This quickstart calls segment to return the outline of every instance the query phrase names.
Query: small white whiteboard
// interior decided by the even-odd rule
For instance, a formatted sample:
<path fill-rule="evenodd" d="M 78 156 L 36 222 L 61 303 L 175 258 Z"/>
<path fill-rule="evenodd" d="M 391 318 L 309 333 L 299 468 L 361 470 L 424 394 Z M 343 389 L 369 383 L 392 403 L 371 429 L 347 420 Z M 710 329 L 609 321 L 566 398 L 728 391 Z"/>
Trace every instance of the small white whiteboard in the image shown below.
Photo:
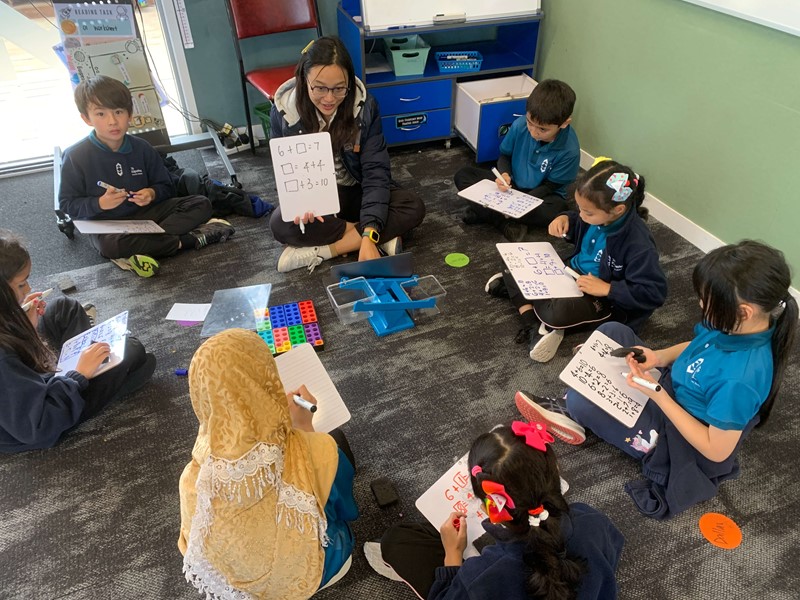
<path fill-rule="evenodd" d="M 543 200 L 534 196 L 512 189 L 502 192 L 494 181 L 484 179 L 458 192 L 459 196 L 513 218 L 520 218 L 542 204 Z"/>
<path fill-rule="evenodd" d="M 331 140 L 329 132 L 316 133 L 270 139 L 270 147 L 280 207 L 283 221 L 288 222 L 308 212 L 321 216 L 332 215 L 339 212 L 339 201 Z"/>
<path fill-rule="evenodd" d="M 110 356 L 107 362 L 99 366 L 93 376 L 98 375 L 120 364 L 124 360 L 128 318 L 128 311 L 125 311 L 106 321 L 105 321 L 66 341 L 62 347 L 57 367 L 58 371 L 63 374 L 75 369 L 83 351 L 95 342 L 104 342 L 110 344 Z"/>
<path fill-rule="evenodd" d="M 622 374 L 629 371 L 625 358 L 610 357 L 610 352 L 622 346 L 599 331 L 594 331 L 559 376 L 563 382 L 598 406 L 627 427 L 634 426 L 649 399 L 645 394 L 629 386 L 626 379 Z M 662 374 L 656 368 L 648 373 L 657 381 Z"/>
<path fill-rule="evenodd" d="M 550 242 L 524 242 L 522 243 L 500 243 L 496 245 L 501 256 L 511 273 L 521 292 L 526 299 L 533 300 L 550 298 L 577 297 L 583 296 L 573 278 L 565 272 L 565 266 Z"/>
<path fill-rule="evenodd" d="M 351 414 L 313 347 L 308 342 L 297 346 L 275 358 L 276 363 L 281 381 L 287 393 L 304 385 L 317 401 L 318 410 L 313 414 L 312 423 L 315 431 L 327 433 L 339 427 L 351 419 Z"/>
<path fill-rule="evenodd" d="M 155 234 L 165 233 L 164 229 L 152 220 L 126 220 L 73 220 L 74 224 L 81 233 L 86 234 Z"/>
<path fill-rule="evenodd" d="M 484 532 L 481 522 L 488 517 L 485 513 L 483 503 L 473 493 L 468 466 L 468 453 L 463 456 L 418 499 L 415 504 L 417 508 L 434 527 L 438 530 L 451 513 L 460 511 L 467 513 L 467 546 L 463 555 L 465 559 L 479 554 L 473 545 L 474 541 L 481 536 Z"/>

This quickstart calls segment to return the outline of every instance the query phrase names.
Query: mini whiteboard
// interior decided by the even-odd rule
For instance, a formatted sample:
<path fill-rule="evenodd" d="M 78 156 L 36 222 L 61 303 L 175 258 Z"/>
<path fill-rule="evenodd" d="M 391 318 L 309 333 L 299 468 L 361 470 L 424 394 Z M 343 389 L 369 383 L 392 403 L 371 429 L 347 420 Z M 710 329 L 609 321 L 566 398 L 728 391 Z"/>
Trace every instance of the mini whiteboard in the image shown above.
<path fill-rule="evenodd" d="M 165 233 L 165 230 L 152 220 L 75 220 L 74 223 L 78 230 L 83 234 L 154 234 Z"/>
<path fill-rule="evenodd" d="M 350 413 L 312 345 L 305 343 L 294 347 L 289 351 L 275 358 L 280 378 L 287 393 L 304 385 L 317 401 L 318 410 L 313 414 L 312 423 L 315 431 L 327 433 L 349 421 L 351 417 Z"/>
<path fill-rule="evenodd" d="M 124 359 L 125 351 L 125 340 L 127 333 L 128 312 L 124 311 L 112 318 L 87 330 L 80 334 L 66 341 L 62 347 L 57 368 L 62 374 L 75 369 L 82 352 L 94 342 L 105 342 L 109 344 L 111 353 L 108 362 L 99 366 L 94 375 L 98 375 L 118 365 Z"/>
<path fill-rule="evenodd" d="M 549 242 L 526 242 L 522 243 L 500 243 L 496 245 L 501 256 L 511 273 L 520 290 L 525 298 L 531 300 L 568 297 L 580 297 L 584 294 L 579 290 L 573 278 L 564 271 L 565 265 Z"/>
<path fill-rule="evenodd" d="M 293 221 L 297 217 L 309 212 L 319 216 L 333 215 L 339 212 L 339 200 L 330 134 L 326 132 L 269 139 L 270 147 L 282 218 L 285 222 Z"/>
<path fill-rule="evenodd" d="M 629 371 L 625 358 L 610 357 L 610 352 L 622 346 L 599 331 L 594 331 L 559 376 L 564 383 L 594 403 L 629 428 L 634 426 L 649 399 L 644 393 L 630 387 L 622 374 Z M 657 380 L 661 377 L 661 372 L 654 368 L 648 373 Z"/>
<path fill-rule="evenodd" d="M 387 29 L 404 25 L 409 26 L 432 25 L 434 15 L 463 15 L 467 20 L 488 19 L 535 14 L 541 9 L 541 0 L 503 0 L 503 2 L 490 2 L 486 0 L 406 0 L 402 2 L 392 2 L 388 0 L 361 0 L 364 27 L 369 31 Z"/>
<path fill-rule="evenodd" d="M 502 192 L 494 181 L 484 179 L 458 192 L 459 196 L 513 218 L 520 218 L 542 204 L 544 200 L 513 189 Z"/>
<path fill-rule="evenodd" d="M 417 508 L 437 530 L 439 529 L 452 512 L 457 511 L 465 512 L 467 516 L 467 545 L 463 557 L 468 558 L 479 554 L 473 545 L 474 541 L 481 536 L 484 532 L 481 522 L 488 517 L 484 510 L 483 503 L 473 494 L 468 465 L 468 453 L 463 456 L 418 499 L 415 504 Z"/>

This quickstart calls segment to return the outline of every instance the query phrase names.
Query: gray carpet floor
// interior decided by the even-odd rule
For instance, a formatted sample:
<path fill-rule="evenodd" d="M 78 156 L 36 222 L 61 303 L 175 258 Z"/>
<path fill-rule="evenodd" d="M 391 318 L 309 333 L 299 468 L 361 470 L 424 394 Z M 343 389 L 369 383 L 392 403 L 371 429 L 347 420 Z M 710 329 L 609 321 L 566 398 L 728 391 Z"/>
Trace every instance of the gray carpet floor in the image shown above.
<path fill-rule="evenodd" d="M 199 596 L 183 579 L 176 542 L 179 523 L 178 478 L 190 455 L 197 424 L 189 401 L 187 381 L 173 372 L 188 365 L 201 340 L 199 327 L 185 328 L 163 319 L 174 302 L 210 302 L 215 289 L 272 283 L 272 305 L 311 298 L 316 305 L 327 347 L 320 356 L 353 415 L 344 428 L 359 464 L 354 489 L 362 516 L 354 524 L 358 545 L 350 573 L 338 585 L 315 596 L 324 599 L 412 599 L 409 590 L 372 572 L 364 558 L 361 543 L 378 538 L 388 525 L 404 519 L 421 520 L 413 502 L 464 452 L 477 434 L 516 417 L 512 394 L 519 388 L 542 393 L 561 391 L 558 375 L 586 334 L 569 333 L 554 360 L 544 365 L 532 363 L 525 348 L 512 343 L 519 324 L 510 304 L 486 296 L 483 282 L 501 266 L 494 244 L 503 240 L 497 232 L 486 226 L 465 227 L 460 220 L 461 201 L 456 198 L 451 175 L 475 156 L 459 143 L 447 151 L 439 144 L 392 151 L 394 178 L 423 195 L 429 212 L 408 246 L 419 275 L 435 275 L 447 291 L 440 314 L 407 331 L 378 339 L 367 324 L 340 325 L 326 297 L 330 261 L 309 274 L 302 270 L 280 275 L 274 268 L 281 247 L 272 239 L 266 219 L 232 218 L 237 233 L 229 242 L 165 260 L 157 278 L 139 279 L 94 255 L 86 239 L 66 240 L 53 223 L 51 174 L 43 173 L 0 181 L 0 219 L 30 239 L 35 289 L 49 287 L 67 272 L 77 285 L 73 297 L 96 304 L 101 320 L 128 309 L 131 329 L 159 359 L 152 384 L 71 432 L 54 449 L 0 457 L 0 598 L 71 599 L 193 599 Z M 639 477 L 636 463 L 592 435 L 580 448 L 556 443 L 563 475 L 571 485 L 567 500 L 586 502 L 606 512 L 627 537 L 618 573 L 622 600 L 797 598 L 800 585 L 798 530 L 800 484 L 795 473 L 800 426 L 797 410 L 800 373 L 794 360 L 769 424 L 751 435 L 740 454 L 742 477 L 722 485 L 718 497 L 663 523 L 640 516 L 623 490 L 623 483 Z M 669 299 L 641 332 L 654 348 L 689 339 L 698 311 L 689 273 L 702 253 L 653 219 L 651 224 L 670 283 Z M 698 517 L 709 511 L 725 513 L 743 528 L 743 544 L 733 551 L 711 546 L 698 532 Z M 247 191 L 274 200 L 270 158 L 263 148 L 256 157 L 244 152 L 232 160 Z M 368 483 L 379 475 L 391 478 L 402 497 L 397 505 L 381 510 L 374 501 Z M 212 152 L 200 152 L 211 175 L 222 180 L 226 174 Z M 463 252 L 471 258 L 468 266 L 456 270 L 443 262 L 449 252 Z M 539 232 L 531 240 L 547 239 Z"/>

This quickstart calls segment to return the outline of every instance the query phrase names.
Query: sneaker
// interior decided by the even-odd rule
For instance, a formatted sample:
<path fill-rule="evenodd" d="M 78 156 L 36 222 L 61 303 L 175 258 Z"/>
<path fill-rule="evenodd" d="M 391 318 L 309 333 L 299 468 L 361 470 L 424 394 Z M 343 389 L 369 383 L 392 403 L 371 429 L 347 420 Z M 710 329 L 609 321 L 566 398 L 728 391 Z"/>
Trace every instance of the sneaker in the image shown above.
<path fill-rule="evenodd" d="M 398 236 L 384 243 L 379 245 L 379 247 L 383 252 L 387 256 L 393 256 L 402 252 L 403 250 L 402 240 L 400 236 Z"/>
<path fill-rule="evenodd" d="M 540 337 L 530 348 L 529 354 L 531 359 L 537 362 L 543 363 L 548 362 L 554 357 L 564 337 L 564 331 L 560 329 L 555 329 L 548 331 L 541 335 L 544 325 L 539 330 Z"/>
<path fill-rule="evenodd" d="M 571 445 L 578 445 L 583 443 L 586 438 L 585 429 L 570 418 L 566 408 L 564 399 L 540 397 L 519 390 L 515 395 L 515 403 L 518 410 L 526 420 L 546 423 L 549 429 L 554 436 Z"/>
<path fill-rule="evenodd" d="M 368 563 L 377 573 L 389 579 L 396 581 L 404 581 L 393 568 L 383 560 L 381 550 L 380 542 L 366 542 L 363 547 L 365 556 Z"/>
<path fill-rule="evenodd" d="M 225 242 L 229 238 L 234 235 L 235 230 L 231 224 L 226 220 L 214 218 L 208 221 L 189 233 L 196 239 L 195 248 L 200 249 L 210 244 Z"/>
<path fill-rule="evenodd" d="M 90 327 L 92 327 L 96 324 L 97 314 L 97 310 L 95 306 L 90 303 L 81 305 L 88 318 Z"/>
<path fill-rule="evenodd" d="M 135 272 L 138 276 L 146 278 L 151 277 L 157 273 L 160 267 L 159 263 L 152 257 L 145 255 L 138 254 L 127 258 L 122 258 L 110 259 L 110 261 L 122 269 Z"/>
<path fill-rule="evenodd" d="M 503 272 L 498 272 L 490 277 L 486 283 L 484 288 L 486 293 L 495 298 L 509 298 L 509 294 L 503 276 Z"/>
<path fill-rule="evenodd" d="M 316 246 L 312 247 L 298 247 L 286 246 L 278 260 L 276 268 L 278 272 L 283 273 L 302 268 L 307 268 L 308 272 L 313 272 L 316 267 L 324 261 L 323 257 L 319 255 L 320 247 Z"/>
<path fill-rule="evenodd" d="M 500 226 L 500 231 L 507 240 L 511 242 L 520 242 L 524 240 L 528 232 L 528 227 L 523 223 L 510 219 L 506 219 Z"/>

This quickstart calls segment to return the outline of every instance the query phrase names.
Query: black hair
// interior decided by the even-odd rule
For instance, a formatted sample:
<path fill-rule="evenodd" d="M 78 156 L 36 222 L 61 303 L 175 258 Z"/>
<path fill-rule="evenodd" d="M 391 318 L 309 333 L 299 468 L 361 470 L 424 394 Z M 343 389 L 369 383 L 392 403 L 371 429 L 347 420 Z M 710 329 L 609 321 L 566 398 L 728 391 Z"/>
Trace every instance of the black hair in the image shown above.
<path fill-rule="evenodd" d="M 133 104 L 130 90 L 120 81 L 104 75 L 97 75 L 78 84 L 74 92 L 75 103 L 81 115 L 88 116 L 89 104 L 111 109 L 126 109 L 130 117 L 133 112 Z"/>
<path fill-rule="evenodd" d="M 529 96 L 526 103 L 526 111 L 530 119 L 541 125 L 563 125 L 572 115 L 576 99 L 575 93 L 569 85 L 561 81 L 553 79 L 548 79 L 538 83 Z"/>
<path fill-rule="evenodd" d="M 629 188 L 631 192 L 624 201 L 627 213 L 634 207 L 641 218 L 647 220 L 649 212 L 642 204 L 645 197 L 645 181 L 644 177 L 635 173 L 632 169 L 613 160 L 605 160 L 597 163 L 587 171 L 578 176 L 574 185 L 574 193 L 579 194 L 603 211 L 609 212 L 621 203 L 613 200 L 617 190 L 609 186 L 607 182 L 615 173 L 624 173 L 627 179 L 622 188 Z"/>
<path fill-rule="evenodd" d="M 30 263 L 30 256 L 21 237 L 8 230 L 0 230 L 0 279 L 6 282 L 10 282 L 15 277 Z"/>
<path fill-rule="evenodd" d="M 16 295 L 9 284 L 4 279 L 0 284 L 0 348 L 17 355 L 24 364 L 39 373 L 51 372 L 54 367 L 54 355 L 40 338 L 18 301 Z"/>
<path fill-rule="evenodd" d="M 310 97 L 308 75 L 310 69 L 316 66 L 336 65 L 342 68 L 346 76 L 348 92 L 338 107 L 335 118 L 328 129 L 331 136 L 332 145 L 335 153 L 341 151 L 348 143 L 352 143 L 358 131 L 358 127 L 354 115 L 354 107 L 356 92 L 356 78 L 352 60 L 345 46 L 338 37 L 326 36 L 315 40 L 302 55 L 295 71 L 296 84 L 295 91 L 296 102 L 302 125 L 307 132 L 318 132 L 320 128 L 317 110 Z"/>
<path fill-rule="evenodd" d="M 692 277 L 693 286 L 701 301 L 704 322 L 708 327 L 727 333 L 734 331 L 740 323 L 739 305 L 743 302 L 754 304 L 770 315 L 770 325 L 776 327 L 772 336 L 773 371 L 772 382 L 769 394 L 759 410 L 760 425 L 764 424 L 768 418 L 781 384 L 790 353 L 793 347 L 798 319 L 798 304 L 789 292 L 791 281 L 791 272 L 782 252 L 759 241 L 743 240 L 738 243 L 715 249 L 702 258 L 694 269 Z"/>
<path fill-rule="evenodd" d="M 513 520 L 502 523 L 514 536 L 526 541 L 523 559 L 529 571 L 527 586 L 528 593 L 532 599 L 563 600 L 574 599 L 586 566 L 584 560 L 567 554 L 560 523 L 562 516 L 569 513 L 569 508 L 560 491 L 560 480 L 555 453 L 548 445 L 546 453 L 526 445 L 524 437 L 517 437 L 509 426 L 503 426 L 479 436 L 471 446 L 468 461 L 470 472 L 477 464 L 483 471 L 470 477 L 475 495 L 483 501 L 486 496 L 480 482 L 487 480 L 502 484 L 516 506 L 512 509 L 505 506 Z M 542 505 L 550 515 L 537 526 L 530 526 L 528 511 Z"/>

